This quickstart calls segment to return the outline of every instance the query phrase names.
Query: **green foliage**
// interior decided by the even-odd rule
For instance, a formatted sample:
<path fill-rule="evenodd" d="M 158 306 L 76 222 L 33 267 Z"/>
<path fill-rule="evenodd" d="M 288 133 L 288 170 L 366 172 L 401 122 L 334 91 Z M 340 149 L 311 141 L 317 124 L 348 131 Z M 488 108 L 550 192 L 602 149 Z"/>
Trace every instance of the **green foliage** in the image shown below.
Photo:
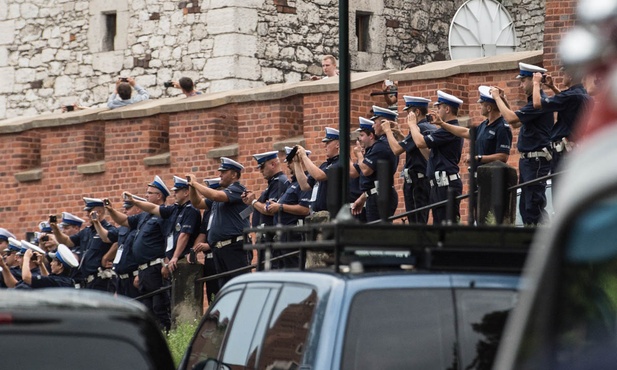
<path fill-rule="evenodd" d="M 166 336 L 167 343 L 173 358 L 176 367 L 178 366 L 198 325 L 198 320 L 194 320 L 191 322 L 179 322 Z"/>

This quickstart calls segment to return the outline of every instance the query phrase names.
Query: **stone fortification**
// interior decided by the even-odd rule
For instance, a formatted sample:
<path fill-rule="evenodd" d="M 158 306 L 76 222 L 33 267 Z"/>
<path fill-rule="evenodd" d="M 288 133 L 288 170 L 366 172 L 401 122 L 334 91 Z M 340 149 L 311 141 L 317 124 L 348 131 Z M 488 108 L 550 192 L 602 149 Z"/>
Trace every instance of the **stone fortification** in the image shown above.
<path fill-rule="evenodd" d="M 178 1 L 148 0 L 99 0 L 81 1 L 59 0 L 0 0 L 0 119 L 31 115 L 58 110 L 60 106 L 77 102 L 88 107 L 104 104 L 117 76 L 133 76 L 155 98 L 175 96 L 180 91 L 163 88 L 163 82 L 185 76 L 193 78 L 199 89 L 209 92 L 256 87 L 274 83 L 296 82 L 321 72 L 320 59 L 323 54 L 338 54 L 338 2 L 333 0 L 200 0 Z M 350 6 L 351 61 L 353 71 L 396 69 L 449 58 L 447 40 L 450 22 L 463 0 L 426 1 L 422 0 L 356 0 Z M 542 49 L 545 0 L 502 0 L 503 5 L 514 19 L 519 51 Z M 366 26 L 364 51 L 358 50 L 357 28 L 363 21 Z"/>

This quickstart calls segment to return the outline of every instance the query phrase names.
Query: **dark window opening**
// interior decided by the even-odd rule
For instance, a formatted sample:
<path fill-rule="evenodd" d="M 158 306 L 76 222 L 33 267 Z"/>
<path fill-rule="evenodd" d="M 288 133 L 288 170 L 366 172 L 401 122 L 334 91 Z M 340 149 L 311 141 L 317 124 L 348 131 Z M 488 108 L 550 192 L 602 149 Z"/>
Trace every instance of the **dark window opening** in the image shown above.
<path fill-rule="evenodd" d="M 117 21 L 116 13 L 110 13 L 104 14 L 105 30 L 105 34 L 103 38 L 103 51 L 114 51 L 114 43 L 116 35 L 116 27 Z"/>
<path fill-rule="evenodd" d="M 369 39 L 369 27 L 371 14 L 367 13 L 357 12 L 356 15 L 356 34 L 358 43 L 357 45 L 358 51 L 368 51 Z"/>

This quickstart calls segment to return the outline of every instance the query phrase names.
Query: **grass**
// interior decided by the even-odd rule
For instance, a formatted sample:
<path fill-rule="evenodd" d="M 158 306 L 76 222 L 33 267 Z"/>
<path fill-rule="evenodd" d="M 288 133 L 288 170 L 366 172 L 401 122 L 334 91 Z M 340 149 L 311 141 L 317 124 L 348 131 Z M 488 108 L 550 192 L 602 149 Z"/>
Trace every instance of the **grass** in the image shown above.
<path fill-rule="evenodd" d="M 175 328 L 171 330 L 166 336 L 167 343 L 173 358 L 176 367 L 178 366 L 196 329 L 198 322 L 196 319 L 191 322 L 181 322 L 177 324 Z"/>

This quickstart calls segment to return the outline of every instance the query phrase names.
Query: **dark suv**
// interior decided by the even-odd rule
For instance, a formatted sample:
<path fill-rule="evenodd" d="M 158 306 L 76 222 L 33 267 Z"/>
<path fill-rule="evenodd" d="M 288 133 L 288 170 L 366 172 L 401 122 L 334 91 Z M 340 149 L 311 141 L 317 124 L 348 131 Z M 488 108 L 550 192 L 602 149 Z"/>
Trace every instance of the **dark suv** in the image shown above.
<path fill-rule="evenodd" d="M 0 361 L 2 369 L 20 369 L 55 370 L 59 369 L 118 370 L 169 370 L 174 368 L 173 361 L 163 335 L 143 305 L 127 299 L 115 298 L 109 294 L 97 292 L 71 289 L 54 288 L 35 290 L 0 290 L 0 347 L 2 351 Z"/>
<path fill-rule="evenodd" d="M 179 368 L 184 369 L 413 369 L 490 369 L 507 315 L 516 302 L 520 271 L 532 233 L 532 229 L 512 229 L 492 228 L 483 236 L 479 230 L 460 227 L 415 228 L 410 226 L 333 225 L 330 230 L 320 229 L 321 233 L 334 232 L 334 244 L 338 245 L 333 255 L 334 267 L 308 271 L 258 272 L 233 279 L 222 290 L 202 320 Z M 300 244 L 302 248 L 327 249 L 333 240 Z M 374 243 L 376 237 L 392 252 L 377 251 L 372 246 L 368 252 L 366 246 Z M 347 269 L 337 262 L 354 259 Z"/>

